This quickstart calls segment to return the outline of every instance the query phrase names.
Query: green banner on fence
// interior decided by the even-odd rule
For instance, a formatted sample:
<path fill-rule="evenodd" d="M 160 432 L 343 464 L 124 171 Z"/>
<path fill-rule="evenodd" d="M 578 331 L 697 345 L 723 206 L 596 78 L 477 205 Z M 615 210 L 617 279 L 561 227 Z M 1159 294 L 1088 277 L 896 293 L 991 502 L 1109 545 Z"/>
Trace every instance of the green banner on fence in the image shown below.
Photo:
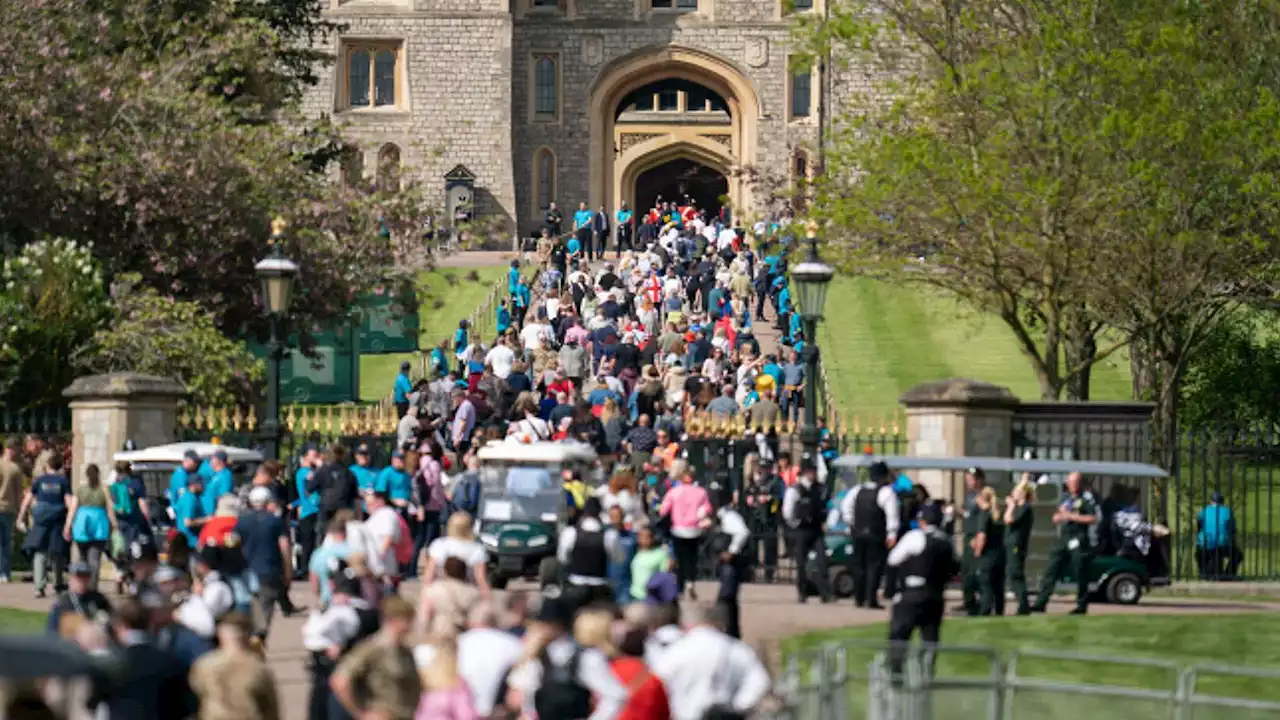
<path fill-rule="evenodd" d="M 417 299 L 412 287 L 400 293 L 391 287 L 378 289 L 361 299 L 355 313 L 359 326 L 359 352 L 368 354 L 416 352 L 419 348 L 419 320 Z"/>
<path fill-rule="evenodd" d="M 281 403 L 286 404 L 329 404 L 359 401 L 359 324 L 353 323 L 314 334 L 315 346 L 309 357 L 298 350 L 298 339 L 296 335 L 290 336 L 288 343 L 290 350 L 281 363 Z M 257 343 L 248 343 L 249 350 L 259 357 L 266 357 L 266 347 Z"/>

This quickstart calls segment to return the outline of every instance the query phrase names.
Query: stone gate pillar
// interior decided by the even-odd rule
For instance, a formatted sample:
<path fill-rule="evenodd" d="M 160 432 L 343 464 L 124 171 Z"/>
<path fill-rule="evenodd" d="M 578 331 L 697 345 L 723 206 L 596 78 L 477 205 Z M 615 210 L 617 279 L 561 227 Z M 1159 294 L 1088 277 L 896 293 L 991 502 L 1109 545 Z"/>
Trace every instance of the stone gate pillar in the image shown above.
<path fill-rule="evenodd" d="M 923 457 L 988 456 L 999 457 L 1012 457 L 1012 418 L 1020 400 L 1007 388 L 966 378 L 952 378 L 920 384 L 910 389 L 899 398 L 906 409 L 908 449 L 908 455 Z M 914 481 L 924 486 L 933 498 L 946 498 L 962 504 L 964 497 L 963 473 L 915 470 L 910 473 Z M 989 476 L 987 481 L 1002 488 L 1009 479 Z"/>
<path fill-rule="evenodd" d="M 99 466 L 104 483 L 113 465 L 112 455 L 122 449 L 126 440 L 131 439 L 141 448 L 173 442 L 178 404 L 187 391 L 181 383 L 169 378 L 133 373 L 112 373 L 78 378 L 62 394 L 70 400 L 73 434 L 71 478 L 74 486 L 82 480 L 84 467 L 91 463 Z"/>

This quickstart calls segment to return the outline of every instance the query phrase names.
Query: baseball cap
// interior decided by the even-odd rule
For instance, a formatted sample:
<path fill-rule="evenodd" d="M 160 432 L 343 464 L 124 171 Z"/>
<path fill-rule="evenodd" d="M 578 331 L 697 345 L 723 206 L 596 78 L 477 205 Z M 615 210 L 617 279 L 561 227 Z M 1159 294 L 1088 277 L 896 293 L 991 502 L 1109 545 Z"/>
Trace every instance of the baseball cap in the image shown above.
<path fill-rule="evenodd" d="M 197 462 L 201 461 L 197 451 L 188 449 L 183 454 L 183 458 Z"/>
<path fill-rule="evenodd" d="M 370 449 L 368 444 L 363 443 L 356 447 L 354 454 L 356 455 L 370 455 Z"/>
<path fill-rule="evenodd" d="M 404 458 L 405 454 L 403 450 L 399 449 L 395 449 L 391 454 L 391 458 Z"/>
<path fill-rule="evenodd" d="M 403 361 L 400 367 L 402 371 L 408 371 L 411 367 L 411 363 L 408 361 Z"/>
<path fill-rule="evenodd" d="M 214 452 L 212 456 L 214 458 L 225 463 L 228 459 L 227 453 L 223 450 L 219 449 Z"/>

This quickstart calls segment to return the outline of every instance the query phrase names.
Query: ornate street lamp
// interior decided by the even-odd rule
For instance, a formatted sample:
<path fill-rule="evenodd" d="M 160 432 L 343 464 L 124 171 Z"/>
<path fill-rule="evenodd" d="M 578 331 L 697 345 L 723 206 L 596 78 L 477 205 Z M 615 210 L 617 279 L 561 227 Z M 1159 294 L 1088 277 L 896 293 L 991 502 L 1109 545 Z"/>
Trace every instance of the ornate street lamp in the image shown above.
<path fill-rule="evenodd" d="M 278 460 L 282 431 L 280 420 L 280 366 L 285 350 L 283 326 L 288 313 L 294 280 L 299 270 L 298 265 L 283 255 L 282 242 L 287 223 L 283 218 L 277 217 L 271 224 L 270 254 L 254 266 L 256 273 L 262 283 L 264 310 L 268 318 L 270 331 L 268 346 L 268 391 L 262 431 L 266 444 L 266 459 Z"/>
<path fill-rule="evenodd" d="M 828 288 L 835 274 L 835 268 L 821 261 L 817 251 L 817 224 L 810 223 L 807 230 L 808 251 L 803 261 L 791 269 L 789 274 L 795 289 L 803 326 L 805 342 L 805 380 L 804 395 L 805 415 L 800 437 L 804 452 L 816 464 L 819 442 L 819 431 L 817 425 L 817 383 L 819 351 L 816 340 L 817 322 L 822 319 Z"/>

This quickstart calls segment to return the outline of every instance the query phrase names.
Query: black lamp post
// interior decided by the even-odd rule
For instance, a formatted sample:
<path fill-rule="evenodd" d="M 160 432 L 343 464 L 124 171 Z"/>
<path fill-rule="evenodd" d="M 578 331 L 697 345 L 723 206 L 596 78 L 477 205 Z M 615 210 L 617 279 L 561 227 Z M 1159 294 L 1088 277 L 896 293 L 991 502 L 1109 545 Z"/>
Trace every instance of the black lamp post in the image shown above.
<path fill-rule="evenodd" d="M 264 308 L 269 320 L 270 334 L 268 344 L 268 388 L 265 415 L 261 430 L 265 445 L 267 459 L 278 460 L 282 433 L 282 426 L 280 422 L 280 366 L 285 350 L 283 326 L 290 305 L 293 282 L 299 270 L 297 264 L 285 257 L 281 245 L 287 222 L 278 216 L 271 224 L 271 253 L 255 265 L 255 271 L 262 283 Z"/>
<path fill-rule="evenodd" d="M 790 274 L 795 288 L 803 325 L 805 344 L 805 377 L 804 396 L 805 414 L 800 436 L 804 451 L 815 463 L 818 454 L 819 432 L 817 425 L 817 383 L 819 351 L 816 341 L 816 330 L 818 322 L 822 318 L 829 284 L 833 278 L 835 269 L 820 260 L 817 250 L 817 224 L 810 224 L 807 231 L 808 252 L 803 261 L 791 269 Z"/>

